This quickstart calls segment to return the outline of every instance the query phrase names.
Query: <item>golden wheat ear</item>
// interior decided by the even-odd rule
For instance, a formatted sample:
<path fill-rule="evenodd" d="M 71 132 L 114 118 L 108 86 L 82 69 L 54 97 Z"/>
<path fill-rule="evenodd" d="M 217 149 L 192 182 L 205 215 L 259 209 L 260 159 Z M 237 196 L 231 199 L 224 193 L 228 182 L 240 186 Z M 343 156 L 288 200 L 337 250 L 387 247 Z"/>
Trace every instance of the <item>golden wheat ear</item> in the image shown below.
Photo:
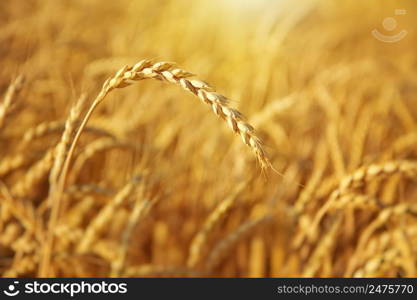
<path fill-rule="evenodd" d="M 82 121 L 77 131 L 66 156 L 64 163 L 60 164 L 62 166 L 60 172 L 56 171 L 59 176 L 56 180 L 56 188 L 50 198 L 52 205 L 48 229 L 48 239 L 45 244 L 43 257 L 40 266 L 40 276 L 48 276 L 48 265 L 51 257 L 51 253 L 53 245 L 53 229 L 58 221 L 60 208 L 60 203 L 65 186 L 66 178 L 74 150 L 82 132 L 86 126 L 88 121 L 95 109 L 113 89 L 126 87 L 137 81 L 148 79 L 157 79 L 175 84 L 190 92 L 196 96 L 204 103 L 210 105 L 214 113 L 226 122 L 233 131 L 240 136 L 244 143 L 253 151 L 263 170 L 272 166 L 267 156 L 260 138 L 256 134 L 254 129 L 250 124 L 246 122 L 242 114 L 229 106 L 229 99 L 218 93 L 204 81 L 189 78 L 195 75 L 177 67 L 174 63 L 166 62 L 153 62 L 149 60 L 143 60 L 132 66 L 125 66 L 118 71 L 114 76 L 105 81 L 100 92 L 93 102 Z"/>
<path fill-rule="evenodd" d="M 229 106 L 229 99 L 221 94 L 217 93 L 210 85 L 203 81 L 189 78 L 195 75 L 177 67 L 174 63 L 164 62 L 158 62 L 154 63 L 149 60 L 142 60 L 134 65 L 122 67 L 115 75 L 104 82 L 102 89 L 92 104 L 77 132 L 67 158 L 69 160 L 71 156 L 80 135 L 93 112 L 98 104 L 102 102 L 109 93 L 114 89 L 127 87 L 137 81 L 148 79 L 156 79 L 176 84 L 195 95 L 204 103 L 210 105 L 214 113 L 226 122 L 233 131 L 240 136 L 244 143 L 253 151 L 259 162 L 263 170 L 272 166 L 264 149 L 263 144 L 252 126 L 246 122 L 242 114 Z M 63 170 L 64 177 L 67 170 Z"/>
<path fill-rule="evenodd" d="M 185 90 L 190 92 L 196 96 L 204 103 L 210 105 L 214 113 L 226 122 L 233 131 L 240 136 L 245 144 L 250 147 L 255 154 L 262 168 L 270 167 L 271 165 L 267 156 L 260 138 L 256 134 L 254 128 L 244 120 L 243 114 L 229 106 L 229 99 L 220 93 L 215 92 L 215 89 L 205 82 L 197 79 L 190 79 L 194 74 L 176 67 L 174 63 L 166 62 L 161 62 L 153 63 L 148 60 L 144 60 L 130 67 L 126 65 L 118 71 L 115 76 L 109 79 L 104 83 L 103 88 L 96 101 L 100 103 L 110 91 L 117 88 L 123 88 L 132 84 L 136 81 L 152 78 L 169 82 L 180 86 Z"/>

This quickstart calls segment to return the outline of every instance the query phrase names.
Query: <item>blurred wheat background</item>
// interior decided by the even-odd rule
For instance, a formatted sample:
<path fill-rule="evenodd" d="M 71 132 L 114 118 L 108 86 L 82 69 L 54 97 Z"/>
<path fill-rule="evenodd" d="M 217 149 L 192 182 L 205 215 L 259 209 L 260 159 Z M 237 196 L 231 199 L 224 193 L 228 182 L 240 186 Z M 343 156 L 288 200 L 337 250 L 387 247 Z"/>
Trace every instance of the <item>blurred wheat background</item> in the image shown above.
<path fill-rule="evenodd" d="M 121 0 L 117 1 L 81 0 L 0 0 L 0 274 L 6 277 L 55 276 L 59 277 L 194 276 L 253 277 L 306 276 L 323 277 L 332 276 L 417 276 L 417 78 L 415 1 L 287 1 L 259 0 L 167 1 Z M 109 93 L 96 109 L 82 132 L 66 171 L 64 167 L 76 130 L 105 81 L 125 65 L 132 66 L 143 59 L 176 62 L 178 67 L 193 73 L 230 99 L 229 105 L 242 112 L 262 141 L 272 166 L 262 169 L 256 157 L 212 110 L 192 94 L 164 80 L 139 81 Z M 395 43 L 383 43 L 370 33 L 375 29 L 388 36 L 407 29 L 407 36 Z M 390 32 L 382 22 L 388 17 L 394 17 L 398 25 Z M 406 10 L 407 14 L 395 15 L 396 8 Z M 169 67 L 159 64 L 161 72 Z"/>

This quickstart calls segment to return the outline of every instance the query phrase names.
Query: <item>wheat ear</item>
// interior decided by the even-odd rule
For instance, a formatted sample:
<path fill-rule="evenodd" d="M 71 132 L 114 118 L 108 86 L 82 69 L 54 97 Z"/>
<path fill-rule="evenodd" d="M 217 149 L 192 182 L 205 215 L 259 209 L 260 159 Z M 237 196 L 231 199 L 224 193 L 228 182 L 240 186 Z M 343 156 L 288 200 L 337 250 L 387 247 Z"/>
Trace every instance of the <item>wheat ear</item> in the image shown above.
<path fill-rule="evenodd" d="M 134 207 L 128 219 L 126 228 L 122 235 L 121 243 L 121 247 L 118 248 L 116 259 L 112 262 L 111 266 L 111 270 L 110 277 L 120 277 L 122 271 L 125 267 L 127 258 L 127 254 L 130 241 L 134 230 L 137 225 L 149 212 L 159 199 L 157 198 L 147 200 L 149 199 L 137 199 Z"/>
<path fill-rule="evenodd" d="M 273 220 L 272 215 L 266 215 L 256 219 L 248 221 L 239 226 L 239 228 L 235 231 L 226 236 L 224 239 L 217 243 L 211 252 L 208 256 L 205 271 L 210 274 L 223 260 L 230 252 L 231 249 L 236 246 L 238 242 L 247 237 L 262 225 L 269 222 Z"/>
<path fill-rule="evenodd" d="M 103 229 L 105 225 L 109 220 L 116 209 L 126 201 L 134 191 L 140 181 L 140 176 L 133 176 L 135 177 L 131 180 L 117 193 L 113 199 L 104 206 L 90 223 L 87 228 L 83 237 L 78 246 L 77 251 L 81 253 L 86 252 L 91 244 L 93 243 L 96 238 Z"/>
<path fill-rule="evenodd" d="M 72 166 L 71 173 L 68 179 L 68 182 L 74 182 L 80 173 L 84 166 L 86 162 L 96 155 L 98 153 L 107 151 L 117 148 L 126 149 L 130 150 L 134 152 L 138 148 L 134 144 L 117 140 L 118 139 L 113 139 L 106 137 L 99 139 L 95 140 L 86 146 L 80 154 L 78 154 Z"/>
<path fill-rule="evenodd" d="M 45 136 L 50 134 L 63 132 L 65 130 L 66 122 L 58 121 L 48 121 L 39 124 L 33 127 L 28 129 L 24 134 L 22 139 L 21 146 L 22 148 L 27 146 L 31 142 L 39 138 L 45 137 Z M 111 138 L 115 138 L 114 134 L 111 133 L 102 128 L 92 126 L 88 126 L 83 130 L 85 131 L 98 136 L 102 136 Z M 79 121 L 75 121 L 75 126 L 79 126 Z"/>
<path fill-rule="evenodd" d="M 338 188 L 332 192 L 329 199 L 320 209 L 309 227 L 309 237 L 314 239 L 315 237 L 316 230 L 325 214 L 334 204 L 334 202 L 346 195 L 353 189 L 365 186 L 367 182 L 378 179 L 381 179 L 399 173 L 411 178 L 417 176 L 417 162 L 404 160 L 397 161 L 392 161 L 380 164 L 374 164 L 360 168 L 344 178 L 340 183 Z"/>
<path fill-rule="evenodd" d="M 24 81 L 24 77 L 20 74 L 10 85 L 7 90 L 4 99 L 3 103 L 0 104 L 0 128 L 2 128 L 4 124 L 8 111 L 16 94 L 18 94 L 22 88 L 23 86 Z"/>
<path fill-rule="evenodd" d="M 187 261 L 187 267 L 194 269 L 200 260 L 202 255 L 202 251 L 208 239 L 210 234 L 216 227 L 225 217 L 228 213 L 233 207 L 236 202 L 238 196 L 241 192 L 246 184 L 246 182 L 240 184 L 232 194 L 218 204 L 214 210 L 210 214 L 207 218 L 202 227 L 195 236 L 192 241 L 190 246 L 189 255 Z"/>
<path fill-rule="evenodd" d="M 84 93 L 75 105 L 71 108 L 69 116 L 65 124 L 65 128 L 63 133 L 61 139 L 56 147 L 56 153 L 54 163 L 51 170 L 49 178 L 50 188 L 50 194 L 52 194 L 52 190 L 54 189 L 57 182 L 59 176 L 59 172 L 61 171 L 64 161 L 66 155 L 71 141 L 71 136 L 73 132 L 76 125 L 77 118 L 78 118 L 81 112 L 82 105 L 86 99 L 86 95 Z"/>

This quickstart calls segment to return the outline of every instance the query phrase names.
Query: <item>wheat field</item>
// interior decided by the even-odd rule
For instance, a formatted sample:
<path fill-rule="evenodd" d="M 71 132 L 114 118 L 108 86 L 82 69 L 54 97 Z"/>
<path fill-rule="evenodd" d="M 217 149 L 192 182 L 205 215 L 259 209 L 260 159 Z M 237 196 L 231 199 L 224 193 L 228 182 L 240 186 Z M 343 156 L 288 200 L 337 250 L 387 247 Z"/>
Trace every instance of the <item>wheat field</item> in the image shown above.
<path fill-rule="evenodd" d="M 225 0 L 202 1 L 100 0 L 0 0 L 0 275 L 8 277 L 417 277 L 417 74 L 415 1 Z M 390 36 L 406 29 L 406 36 L 395 42 L 384 42 L 372 36 L 373 29 Z"/>

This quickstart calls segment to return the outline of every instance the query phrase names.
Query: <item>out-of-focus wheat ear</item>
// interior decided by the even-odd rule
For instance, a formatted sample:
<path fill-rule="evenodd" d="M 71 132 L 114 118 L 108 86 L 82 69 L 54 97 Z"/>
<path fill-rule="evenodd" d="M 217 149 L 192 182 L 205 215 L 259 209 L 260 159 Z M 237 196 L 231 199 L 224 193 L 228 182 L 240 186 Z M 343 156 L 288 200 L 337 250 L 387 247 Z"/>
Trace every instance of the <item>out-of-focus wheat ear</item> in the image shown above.
<path fill-rule="evenodd" d="M 15 155 L 8 156 L 3 158 L 0 163 L 0 178 L 5 176 L 17 169 L 21 168 L 22 167 L 26 164 L 28 163 L 28 158 L 27 154 L 13 154 Z"/>
<path fill-rule="evenodd" d="M 134 230 L 137 224 L 144 218 L 160 198 L 149 199 L 137 199 L 134 207 L 129 217 L 127 225 L 122 237 L 121 245 L 118 249 L 117 254 L 117 258 L 112 262 L 111 267 L 110 277 L 118 277 L 122 274 L 122 270 L 125 268 L 128 248 L 131 237 Z"/>
<path fill-rule="evenodd" d="M 5 94 L 4 99 L 2 103 L 0 103 L 0 129 L 4 126 L 7 115 L 10 107 L 15 97 L 21 90 L 23 86 L 24 82 L 24 77 L 23 75 L 19 75 L 10 85 L 7 90 Z"/>
<path fill-rule="evenodd" d="M 415 203 L 403 202 L 398 204 L 391 206 L 386 207 L 379 211 L 377 216 L 369 223 L 361 233 L 358 240 L 354 255 L 352 256 L 354 259 L 349 265 L 346 272 L 352 273 L 356 266 L 357 258 L 361 256 L 358 255 L 369 241 L 373 234 L 380 228 L 386 225 L 388 221 L 392 218 L 404 219 L 406 215 L 410 215 L 414 218 L 417 214 L 417 206 Z"/>
<path fill-rule="evenodd" d="M 56 185 L 69 147 L 71 141 L 71 137 L 76 126 L 76 122 L 80 115 L 82 107 L 86 99 L 86 95 L 84 93 L 73 106 L 70 111 L 69 116 L 65 124 L 65 128 L 60 140 L 56 147 L 56 152 L 54 162 L 49 177 L 50 191 L 50 195 Z"/>
<path fill-rule="evenodd" d="M 333 191 L 328 200 L 320 209 L 317 213 L 309 227 L 308 236 L 311 240 L 315 240 L 317 237 L 317 228 L 328 210 L 333 206 L 335 201 L 337 201 L 353 189 L 364 187 L 369 182 L 391 176 L 395 174 L 401 174 L 410 178 L 417 178 L 417 161 L 401 160 L 396 161 L 391 161 L 379 164 L 374 164 L 362 167 L 358 169 L 351 174 L 342 179 L 337 189 Z"/>
<path fill-rule="evenodd" d="M 209 274 L 213 272 L 220 264 L 223 260 L 230 252 L 232 248 L 236 246 L 238 242 L 252 234 L 254 231 L 263 225 L 273 220 L 273 217 L 270 215 L 265 215 L 256 219 L 247 221 L 240 226 L 233 232 L 228 235 L 222 240 L 218 243 L 215 246 L 208 256 L 207 261 L 205 265 L 205 271 Z"/>
<path fill-rule="evenodd" d="M 46 242 L 44 244 L 43 256 L 39 268 L 39 272 L 40 276 L 48 276 L 50 256 L 52 252 L 54 231 L 57 225 L 60 210 L 62 209 L 61 205 L 63 189 L 58 190 L 58 183 L 62 170 L 64 167 L 65 158 L 69 149 L 71 141 L 71 136 L 74 130 L 77 119 L 81 112 L 82 106 L 87 96 L 83 94 L 72 108 L 69 116 L 65 124 L 65 128 L 59 144 L 53 149 L 53 160 L 50 173 L 49 180 L 50 185 L 47 205 L 51 207 L 50 217 L 48 222 Z"/>
<path fill-rule="evenodd" d="M 218 204 L 216 208 L 212 211 L 205 221 L 201 229 L 197 233 L 193 239 L 190 246 L 188 259 L 187 260 L 187 266 L 194 269 L 201 259 L 203 250 L 204 247 L 210 234 L 216 227 L 225 217 L 232 208 L 235 203 L 236 203 L 237 197 L 246 185 L 246 182 L 241 184 L 236 188 L 234 192 Z"/>
<path fill-rule="evenodd" d="M 33 272 L 36 268 L 37 264 L 39 260 L 39 255 L 36 251 L 35 253 L 31 253 L 23 256 L 18 260 L 15 260 L 12 266 L 4 271 L 3 276 L 4 277 L 15 277 L 24 276 L 29 273 Z"/>
<path fill-rule="evenodd" d="M 45 137 L 50 134 L 59 133 L 63 132 L 65 130 L 66 122 L 60 121 L 46 121 L 48 122 L 43 122 L 35 126 L 30 128 L 24 133 L 22 141 L 20 147 L 23 148 L 27 146 L 31 142 L 35 140 L 40 138 Z M 95 135 L 104 137 L 115 138 L 114 134 L 102 128 L 91 126 L 86 126 L 85 131 Z M 79 124 L 79 119 L 74 123 L 76 128 Z"/>
<path fill-rule="evenodd" d="M 134 151 L 139 150 L 135 144 L 105 137 L 100 139 L 95 140 L 87 145 L 77 156 L 72 167 L 71 172 L 68 177 L 68 182 L 74 182 L 81 171 L 86 162 L 97 154 L 103 152 L 108 151 L 112 149 L 116 149 L 120 148 L 123 149 L 127 149 L 134 152 Z"/>
<path fill-rule="evenodd" d="M 25 227 L 27 231 L 35 231 L 36 227 L 36 222 L 33 207 L 26 205 L 21 201 L 17 199 L 14 199 L 10 193 L 8 187 L 4 183 L 0 181 L 0 193 L 3 197 L 2 202 L 2 209 L 8 209 L 12 215 L 13 215 L 22 223 L 23 227 Z"/>
<path fill-rule="evenodd" d="M 12 190 L 12 194 L 22 197 L 26 196 L 30 192 L 32 192 L 37 183 L 44 179 L 50 171 L 53 164 L 55 152 L 54 148 L 48 150 L 42 158 L 38 161 L 13 185 Z"/>
<path fill-rule="evenodd" d="M 127 183 L 115 196 L 115 197 L 106 204 L 98 213 L 88 225 L 84 235 L 77 248 L 77 252 L 81 253 L 86 252 L 112 216 L 112 215 L 117 208 L 126 201 L 137 187 L 140 181 L 141 176 L 134 176 L 134 178 Z"/>
<path fill-rule="evenodd" d="M 342 220 L 339 215 L 333 222 L 330 227 L 328 231 L 322 235 L 322 237 L 314 250 L 304 268 L 303 275 L 305 277 L 313 277 L 317 275 L 316 273 L 322 265 L 324 260 L 331 258 L 332 252 L 333 247 L 335 246 L 335 242 L 337 241 L 336 237 L 340 229 L 342 222 Z"/>

